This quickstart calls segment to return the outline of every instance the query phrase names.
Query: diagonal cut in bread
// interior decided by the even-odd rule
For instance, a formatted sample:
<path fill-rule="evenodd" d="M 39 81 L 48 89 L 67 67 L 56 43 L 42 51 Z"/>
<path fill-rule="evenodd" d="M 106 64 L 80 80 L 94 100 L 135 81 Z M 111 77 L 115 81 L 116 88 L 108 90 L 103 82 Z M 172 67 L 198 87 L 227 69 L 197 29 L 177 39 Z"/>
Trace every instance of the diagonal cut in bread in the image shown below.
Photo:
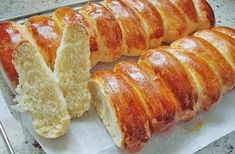
<path fill-rule="evenodd" d="M 81 116 L 84 112 L 88 110 L 90 105 L 90 94 L 88 88 L 88 82 L 90 78 L 90 72 L 91 66 L 90 61 L 90 57 L 89 38 L 86 29 L 80 24 L 67 24 L 64 29 L 62 40 L 58 49 L 56 58 L 55 62 L 54 73 L 58 77 L 59 81 L 59 85 L 63 93 L 66 100 L 69 113 L 71 117 L 77 117 Z"/>
<path fill-rule="evenodd" d="M 89 40 L 88 36 L 87 31 L 81 24 L 77 23 L 67 23 L 60 29 L 56 21 L 48 16 L 39 15 L 30 18 L 24 25 L 28 33 L 31 37 L 36 46 L 39 50 L 44 59 L 54 72 L 58 79 L 60 88 L 62 91 L 66 101 L 68 111 L 71 117 L 78 117 L 82 115 L 89 107 L 90 101 L 90 96 L 89 92 L 87 88 L 87 83 L 89 79 L 90 75 L 90 70 L 91 66 L 90 61 L 90 51 Z"/>
<path fill-rule="evenodd" d="M 19 76 L 19 83 L 16 89 L 17 95 L 15 99 L 18 103 L 14 108 L 18 110 L 23 111 L 28 110 L 32 115 L 33 123 L 33 127 L 36 132 L 40 135 L 47 138 L 54 138 L 58 137 L 62 135 L 68 130 L 70 122 L 70 118 L 66 107 L 66 103 L 62 93 L 58 86 L 56 78 L 43 59 L 41 55 L 35 46 L 30 42 L 30 38 L 25 32 L 24 27 L 13 22 L 5 23 L 8 24 L 8 29 L 15 29 L 14 33 L 18 33 L 20 37 L 18 42 L 14 46 L 12 54 L 12 61 L 15 68 Z M 7 35 L 4 37 L 12 37 Z M 11 33 L 10 35 L 15 35 Z"/>

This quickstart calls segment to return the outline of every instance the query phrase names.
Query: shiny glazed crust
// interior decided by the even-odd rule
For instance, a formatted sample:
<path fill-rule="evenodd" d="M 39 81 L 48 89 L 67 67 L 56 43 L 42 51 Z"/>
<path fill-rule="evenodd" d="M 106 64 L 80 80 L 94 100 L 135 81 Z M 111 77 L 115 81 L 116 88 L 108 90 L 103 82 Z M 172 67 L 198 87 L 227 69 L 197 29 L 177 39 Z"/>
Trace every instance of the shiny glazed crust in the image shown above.
<path fill-rule="evenodd" d="M 127 4 L 120 0 L 106 0 L 105 3 L 105 4 L 107 7 L 114 15 L 118 21 L 120 26 L 122 30 L 123 36 L 125 40 L 126 44 L 126 47 L 124 55 L 132 56 L 136 56 L 139 55 L 148 48 L 148 46 L 147 37 L 143 27 L 143 25 L 141 22 L 141 18 L 136 14 L 134 10 L 130 8 Z"/>
<path fill-rule="evenodd" d="M 149 121 L 147 116 L 143 108 L 142 108 L 140 100 L 132 86 L 126 81 L 123 79 L 119 73 L 114 73 L 110 71 L 101 71 L 96 73 L 97 78 L 95 78 L 101 82 L 103 87 L 105 87 L 104 91 L 106 95 L 109 99 L 113 107 L 117 117 L 121 130 L 123 134 L 122 145 L 119 146 L 123 147 L 128 150 L 131 151 L 135 151 L 141 148 L 143 143 L 147 141 L 148 141 L 151 131 L 150 133 Z"/>
<path fill-rule="evenodd" d="M 207 63 L 203 60 L 184 50 L 179 49 L 177 48 L 164 47 L 160 48 L 167 52 L 174 56 L 177 60 L 181 62 L 185 69 L 187 71 L 194 81 L 199 93 L 198 103 L 199 103 L 197 107 L 200 108 L 196 110 L 201 110 L 201 109 L 205 110 L 209 110 L 211 107 L 213 105 L 219 101 L 221 97 L 221 87 L 220 83 L 215 74 L 211 69 Z"/>
<path fill-rule="evenodd" d="M 174 57 L 168 53 L 161 49 L 153 49 L 148 52 L 145 52 L 141 57 L 138 64 L 152 71 L 153 72 L 162 79 L 162 80 L 173 94 L 174 96 L 178 101 L 180 105 L 182 110 L 181 119 L 185 120 L 186 121 L 194 117 L 196 113 L 196 104 L 198 100 L 198 93 L 196 89 L 196 87 L 192 79 L 180 62 Z"/>
<path fill-rule="evenodd" d="M 199 37 L 205 40 L 211 44 L 215 47 L 217 48 L 217 49 L 224 57 L 230 64 L 232 67 L 234 71 L 235 69 L 235 40 L 229 36 L 219 32 L 211 30 L 202 30 L 204 31 L 197 32 L 193 35 Z"/>
<path fill-rule="evenodd" d="M 147 34 L 149 45 L 150 48 L 154 48 L 159 46 L 161 43 L 163 39 L 164 35 L 164 28 L 162 19 L 159 13 L 156 8 L 147 1 L 145 0 L 128 0 L 124 1 L 128 4 L 128 6 L 132 8 L 137 14 L 139 16 L 144 27 L 144 29 Z"/>
<path fill-rule="evenodd" d="M 234 40 L 235 38 L 235 30 L 229 27 L 223 26 L 217 26 L 211 29 L 214 31 L 217 31 L 229 36 L 233 38 Z"/>
<path fill-rule="evenodd" d="M 216 75 L 220 82 L 222 86 L 222 90 L 224 94 L 225 93 L 229 92 L 234 86 L 235 82 L 235 75 L 232 67 L 219 51 L 212 45 L 206 41 L 198 37 L 192 36 L 188 37 L 186 37 L 182 39 L 180 39 L 176 41 L 171 44 L 171 47 L 178 49 L 182 49 L 186 52 L 188 52 L 207 62 Z"/>
<path fill-rule="evenodd" d="M 145 69 L 132 62 L 121 62 L 115 66 L 114 70 L 116 73 L 120 73 L 124 79 L 131 83 L 135 89 L 142 99 L 142 103 L 145 109 L 145 111 L 149 116 L 151 123 L 152 129 L 158 130 L 162 130 L 167 129 L 169 125 L 175 123 L 178 119 L 178 114 L 180 110 L 177 100 L 174 99 L 169 91 L 162 81 L 161 82 L 160 78 L 155 78 L 155 75 L 150 72 L 145 71 Z"/>
<path fill-rule="evenodd" d="M 12 22 L 5 22 L 0 24 L 0 32 L 1 36 L 0 43 L 0 62 L 3 70 L 1 70 L 1 71 L 6 73 L 6 77 L 12 84 L 15 88 L 18 84 L 18 75 L 16 71 L 12 62 L 12 58 L 15 47 L 17 46 L 20 41 L 22 41 L 22 36 L 21 36 L 19 31 L 16 28 Z"/>
<path fill-rule="evenodd" d="M 53 71 L 54 68 L 54 64 L 57 50 L 60 45 L 61 40 L 62 36 L 62 32 L 54 21 L 50 17 L 46 16 L 35 16 L 26 21 L 25 26 L 28 31 L 31 35 L 42 55 L 47 64 L 48 64 Z"/>
<path fill-rule="evenodd" d="M 199 111 L 207 111 L 213 108 L 221 99 L 222 94 L 229 92 L 235 86 L 235 78 L 234 47 L 235 43 L 232 36 L 233 29 L 226 27 L 216 27 L 210 30 L 204 30 L 196 33 L 192 36 L 185 37 L 174 42 L 169 46 L 165 46 L 149 50 L 143 53 L 137 63 L 128 61 L 123 61 L 117 64 L 114 68 L 114 72 L 108 74 L 112 74 L 112 78 L 103 78 L 106 71 L 96 72 L 92 77 L 91 82 L 106 82 L 110 84 L 102 84 L 99 90 L 91 89 L 92 100 L 98 97 L 98 91 L 107 91 L 107 97 L 114 99 L 109 99 L 96 101 L 95 107 L 101 112 L 105 107 L 96 104 L 113 104 L 114 100 L 120 105 L 124 103 L 128 103 L 127 96 L 122 93 L 134 96 L 137 105 L 141 108 L 142 115 L 137 116 L 147 115 L 152 133 L 155 131 L 163 131 L 168 129 L 180 121 L 188 121 L 195 117 Z M 121 112 L 113 110 L 114 114 L 124 114 L 121 116 L 127 116 L 129 112 Z M 137 134 L 142 134 L 142 130 L 138 130 Z M 117 93 L 110 93 L 115 90 L 120 91 Z M 139 124 L 132 123 L 138 128 Z M 129 92 L 125 91 L 128 86 Z M 129 105 L 129 110 L 133 107 Z M 103 118 L 103 123 L 107 120 Z M 112 132 L 112 137 L 116 134 Z M 122 130 L 121 134 L 126 133 Z M 115 75 L 115 83 L 113 78 Z M 117 115 L 116 119 L 120 119 Z M 121 140 L 125 141 L 125 137 Z M 137 145 L 140 142 L 136 141 Z"/>
<path fill-rule="evenodd" d="M 177 39 L 185 36 L 189 34 L 189 32 L 187 24 L 185 19 L 184 18 L 182 13 L 177 9 L 175 5 L 168 0 L 147 0 L 153 5 L 154 5 L 159 12 L 162 18 L 164 25 L 165 35 L 163 41 L 163 42 L 167 43 L 171 43 L 173 41 Z"/>
<path fill-rule="evenodd" d="M 188 28 L 189 33 L 191 33 L 195 31 L 197 27 L 198 19 L 197 12 L 194 4 L 192 0 L 170 0 L 177 8 L 183 15 L 186 21 Z"/>
<path fill-rule="evenodd" d="M 83 5 L 81 9 L 79 11 L 86 19 L 88 23 L 94 27 L 97 35 L 97 37 L 100 41 L 100 48 L 103 59 L 103 61 L 108 62 L 113 61 L 121 57 L 122 53 L 123 50 L 124 52 L 123 43 L 123 39 L 121 29 L 117 21 L 112 13 L 106 8 L 100 4 L 96 3 L 88 3 L 84 5 Z"/>
<path fill-rule="evenodd" d="M 215 24 L 215 16 L 213 11 L 211 7 L 206 0 L 193 0 L 197 13 L 198 19 L 198 23 L 196 31 L 197 30 L 208 29 L 214 26 Z"/>
<path fill-rule="evenodd" d="M 74 24 L 79 23 L 85 27 L 87 31 L 89 36 L 90 54 L 91 65 L 93 66 L 97 64 L 100 60 L 102 52 L 101 52 L 99 44 L 97 39 L 97 34 L 95 31 L 94 27 L 92 27 L 78 11 L 72 9 L 67 7 L 62 7 L 64 8 L 60 8 L 55 11 L 52 17 L 58 25 L 62 31 L 63 31 L 66 24 Z"/>
<path fill-rule="evenodd" d="M 140 56 L 145 50 L 158 47 L 163 42 L 170 43 L 193 32 L 197 29 L 208 29 L 214 25 L 215 18 L 214 17 L 213 11 L 209 5 L 205 0 L 105 0 L 102 4 L 94 3 L 89 3 L 84 5 L 81 10 L 77 11 L 66 7 L 56 10 L 52 17 L 62 30 L 63 29 L 63 25 L 70 22 L 74 23 L 78 22 L 82 24 L 87 28 L 90 38 L 91 63 L 93 67 L 99 62 L 111 62 L 123 55 L 132 56 Z"/>

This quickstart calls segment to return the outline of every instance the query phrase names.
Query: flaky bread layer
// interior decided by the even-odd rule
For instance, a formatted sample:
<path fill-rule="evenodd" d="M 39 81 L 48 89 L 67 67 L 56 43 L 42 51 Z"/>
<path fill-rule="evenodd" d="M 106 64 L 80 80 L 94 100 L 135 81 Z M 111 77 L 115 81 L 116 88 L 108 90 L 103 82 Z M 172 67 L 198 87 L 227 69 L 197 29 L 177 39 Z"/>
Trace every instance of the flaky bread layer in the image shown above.
<path fill-rule="evenodd" d="M 21 111 L 28 110 L 31 112 L 33 121 L 33 127 L 36 132 L 40 135 L 47 138 L 55 138 L 60 136 L 64 134 L 68 130 L 70 122 L 70 118 L 67 111 L 66 106 L 65 100 L 56 82 L 56 79 L 51 71 L 47 66 L 45 62 L 39 52 L 32 44 L 27 41 L 21 41 L 15 49 L 13 56 L 13 63 L 17 72 L 19 75 L 19 84 L 16 89 L 16 91 L 18 94 L 15 99 L 19 104 L 14 107 Z"/>
<path fill-rule="evenodd" d="M 71 24 L 67 24 L 65 27 L 61 44 L 57 52 L 55 63 L 55 68 L 54 72 L 57 77 L 59 81 L 59 85 L 63 93 L 66 100 L 67 104 L 68 111 L 71 117 L 78 117 L 82 115 L 86 111 L 89 109 L 90 101 L 90 94 L 88 88 L 88 83 L 90 76 L 90 72 L 91 66 L 90 61 L 89 40 L 88 35 L 84 27 L 78 24 L 77 25 Z"/>

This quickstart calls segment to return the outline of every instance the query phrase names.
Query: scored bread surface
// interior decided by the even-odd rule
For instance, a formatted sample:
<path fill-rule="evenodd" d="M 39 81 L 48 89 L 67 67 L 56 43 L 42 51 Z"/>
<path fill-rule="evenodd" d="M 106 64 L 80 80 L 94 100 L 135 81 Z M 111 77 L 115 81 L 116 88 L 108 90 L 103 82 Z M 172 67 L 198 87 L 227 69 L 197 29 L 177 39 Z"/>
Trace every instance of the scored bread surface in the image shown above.
<path fill-rule="evenodd" d="M 46 16 L 35 16 L 29 19 L 24 25 L 26 31 L 22 30 L 23 35 L 28 38 L 29 43 L 23 43 L 17 47 L 20 56 L 30 48 L 36 50 L 28 55 L 38 52 L 42 55 L 32 56 L 37 59 L 38 66 L 33 63 L 31 67 L 40 67 L 42 75 L 37 76 L 44 83 L 40 83 L 46 88 L 41 90 L 38 97 L 41 97 L 43 93 L 49 94 L 47 85 L 52 87 L 49 91 L 55 89 L 54 87 L 58 84 L 63 94 L 58 90 L 59 96 L 55 102 L 60 101 L 64 102 L 64 95 L 70 116 L 74 117 L 82 115 L 89 108 L 90 96 L 87 87 L 88 81 L 90 76 L 89 71 L 91 66 L 95 66 L 99 62 L 110 62 L 119 58 L 123 55 L 132 56 L 139 56 L 148 49 L 158 47 L 162 42 L 166 43 L 170 43 L 193 32 L 197 29 L 207 29 L 213 27 L 215 19 L 213 11 L 209 5 L 205 0 L 131 0 L 105 0 L 102 4 L 94 3 L 88 3 L 83 6 L 81 10 L 77 11 L 66 7 L 56 10 L 52 17 Z M 140 148 L 142 144 L 148 140 L 150 135 L 150 129 L 158 128 L 156 129 L 164 130 L 181 119 L 185 121 L 192 119 L 197 113 L 199 109 L 205 109 L 200 104 L 207 106 L 208 110 L 220 98 L 217 94 L 214 101 L 207 104 L 203 103 L 199 103 L 201 99 L 211 98 L 203 86 L 199 86 L 206 76 L 197 75 L 199 72 L 194 65 L 189 68 L 184 65 L 175 57 L 167 51 L 163 51 L 159 49 L 159 51 L 153 50 L 143 55 L 138 65 L 125 64 L 116 69 L 115 72 L 104 73 L 94 87 L 98 87 L 94 91 L 104 89 L 109 85 L 108 78 L 115 79 L 117 85 L 125 89 L 126 94 L 120 88 L 118 92 L 111 88 L 109 91 L 98 92 L 94 95 L 102 95 L 99 101 L 104 101 L 104 106 L 111 101 L 114 105 L 108 105 L 107 110 L 110 110 L 110 119 L 106 117 L 102 111 L 103 106 L 97 108 L 100 116 L 108 120 L 103 120 L 118 146 L 122 146 L 131 150 Z M 1 55 L 1 64 L 8 79 L 18 85 L 18 72 L 16 72 L 11 60 L 13 53 L 9 50 L 2 50 Z M 228 65 L 232 67 L 234 72 L 234 57 L 232 56 L 233 45 L 231 45 L 225 51 L 217 50 L 230 61 Z M 221 79 L 215 80 L 215 83 L 226 84 L 223 91 L 229 91 L 234 85 L 232 78 L 229 82 L 225 82 L 229 77 L 225 76 L 222 80 L 222 74 Z M 139 79 L 134 77 L 131 72 L 126 71 L 127 67 L 133 68 L 144 78 L 143 85 L 133 86 L 128 83 L 137 84 L 143 83 Z M 44 81 L 43 76 L 46 74 L 50 76 L 47 72 L 54 71 L 53 80 L 49 85 L 49 79 Z M 222 31 L 227 34 L 235 35 L 230 30 L 223 28 L 213 32 Z M 47 70 L 45 66 L 41 66 L 43 58 L 46 63 L 51 69 Z M 155 105 L 151 104 L 151 98 L 147 95 L 153 92 L 153 97 Z M 161 64 L 158 63 L 161 57 L 168 59 Z M 125 119 L 124 115 L 127 111 L 131 114 Z M 151 91 L 150 87 L 155 88 L 160 88 L 156 91 Z M 121 95 L 117 100 L 113 99 L 115 95 Z M 17 97 L 17 100 L 23 100 L 23 92 L 21 97 Z M 25 73 L 40 73 L 37 70 Z M 220 74 L 215 71 L 208 71 L 212 74 Z M 225 42 L 230 39 L 221 36 Z M 16 44 L 17 38 L 10 38 Z M 27 89 L 23 90 L 18 86 L 18 93 Z M 7 41 L 9 49 L 12 44 Z M 28 102 L 33 102 L 38 103 L 33 99 Z M 52 105 L 48 110 L 54 110 Z M 21 79 L 21 82 L 25 83 L 25 79 Z M 121 96 L 128 96 L 125 100 Z M 105 84 L 100 84 L 105 79 Z M 20 25 L 15 29 L 21 29 Z M 209 64 L 208 69 L 213 68 Z M 30 97 L 35 93 L 29 93 Z M 130 109 L 130 103 L 134 106 Z M 234 73 L 227 73 L 228 76 Z M 162 95 L 167 92 L 169 95 Z M 5 49 L 5 45 L 0 48 Z M 199 66 L 208 66 L 202 64 Z M 26 79 L 31 79 L 31 75 L 28 78 Z M 145 68 L 148 72 L 144 72 Z M 172 76 L 172 80 L 168 78 Z M 113 94 L 111 98 L 109 94 Z"/>
<path fill-rule="evenodd" d="M 53 13 L 53 18 L 56 22 L 61 27 L 67 23 L 74 23 L 78 22 L 83 24 L 86 28 L 89 34 L 91 57 L 91 63 L 93 67 L 99 62 L 108 62 L 116 60 L 123 55 L 130 56 L 140 56 L 145 50 L 157 47 L 163 42 L 166 43 L 170 43 L 193 32 L 197 29 L 208 29 L 214 26 L 215 19 L 213 10 L 205 0 L 124 0 L 106 0 L 101 3 L 96 3 L 90 2 L 86 4 L 78 11 L 66 7 L 64 8 L 60 8 Z"/>
<path fill-rule="evenodd" d="M 129 139 L 125 134 L 125 125 L 130 124 L 129 121 L 122 121 L 122 116 L 135 115 L 136 121 L 146 114 L 151 131 L 150 135 L 155 131 L 163 131 L 168 129 L 180 121 L 188 121 L 194 118 L 199 112 L 211 110 L 221 99 L 222 94 L 229 92 L 235 86 L 234 54 L 235 48 L 234 30 L 227 27 L 216 27 L 210 30 L 203 30 L 198 32 L 191 36 L 180 39 L 174 42 L 169 46 L 164 46 L 146 51 L 139 59 L 138 63 L 124 61 L 116 64 L 113 71 L 97 71 L 92 77 L 90 83 L 90 90 L 92 97 L 92 101 L 105 126 L 118 146 L 128 149 L 123 143 Z M 110 120 L 99 114 L 99 112 L 106 111 L 106 107 L 114 104 L 118 104 L 118 110 L 113 109 L 112 118 L 115 123 L 111 123 Z M 149 140 L 143 140 L 136 135 L 136 143 L 129 144 L 129 149 L 135 149 L 138 151 L 140 146 L 134 146 L 142 144 Z M 136 134 L 140 134 L 147 130 L 142 122 L 142 129 L 136 129 L 131 133 Z M 141 128 L 139 123 L 131 123 L 131 127 Z M 143 114 L 136 114 L 141 110 L 132 110 L 135 108 L 142 108 Z M 121 107 L 129 105 L 129 110 L 126 109 L 121 111 Z M 135 100 L 130 101 L 127 96 L 134 96 Z M 113 128 L 119 128 L 122 130 L 115 132 Z M 135 106 L 132 101 L 138 102 Z"/>

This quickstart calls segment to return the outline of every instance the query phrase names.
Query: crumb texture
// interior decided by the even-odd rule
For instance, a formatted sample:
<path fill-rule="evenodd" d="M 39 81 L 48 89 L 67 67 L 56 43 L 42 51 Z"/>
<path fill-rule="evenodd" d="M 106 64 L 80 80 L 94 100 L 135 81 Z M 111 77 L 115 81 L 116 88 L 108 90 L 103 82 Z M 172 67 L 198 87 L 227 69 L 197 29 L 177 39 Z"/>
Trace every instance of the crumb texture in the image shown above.
<path fill-rule="evenodd" d="M 88 83 L 90 76 L 90 70 L 91 66 L 90 61 L 89 40 L 86 31 L 82 26 L 78 25 L 67 25 L 65 28 L 62 40 L 61 45 L 58 50 L 55 65 L 55 74 L 58 78 L 60 87 L 63 93 L 66 100 L 69 113 L 71 117 L 78 117 L 82 115 L 86 111 L 89 109 L 90 101 L 90 94 L 88 88 Z"/>
<path fill-rule="evenodd" d="M 49 138 L 53 138 L 58 137 L 62 135 L 67 131 L 70 121 L 66 106 L 65 100 L 56 82 L 56 79 L 37 50 L 29 43 L 25 41 L 18 45 L 13 56 L 13 63 L 19 75 L 19 84 L 16 89 L 16 91 L 18 94 L 15 99 L 19 104 L 14 107 L 21 111 L 27 110 L 31 112 L 33 121 L 33 127 L 37 133 L 44 137 Z"/>

